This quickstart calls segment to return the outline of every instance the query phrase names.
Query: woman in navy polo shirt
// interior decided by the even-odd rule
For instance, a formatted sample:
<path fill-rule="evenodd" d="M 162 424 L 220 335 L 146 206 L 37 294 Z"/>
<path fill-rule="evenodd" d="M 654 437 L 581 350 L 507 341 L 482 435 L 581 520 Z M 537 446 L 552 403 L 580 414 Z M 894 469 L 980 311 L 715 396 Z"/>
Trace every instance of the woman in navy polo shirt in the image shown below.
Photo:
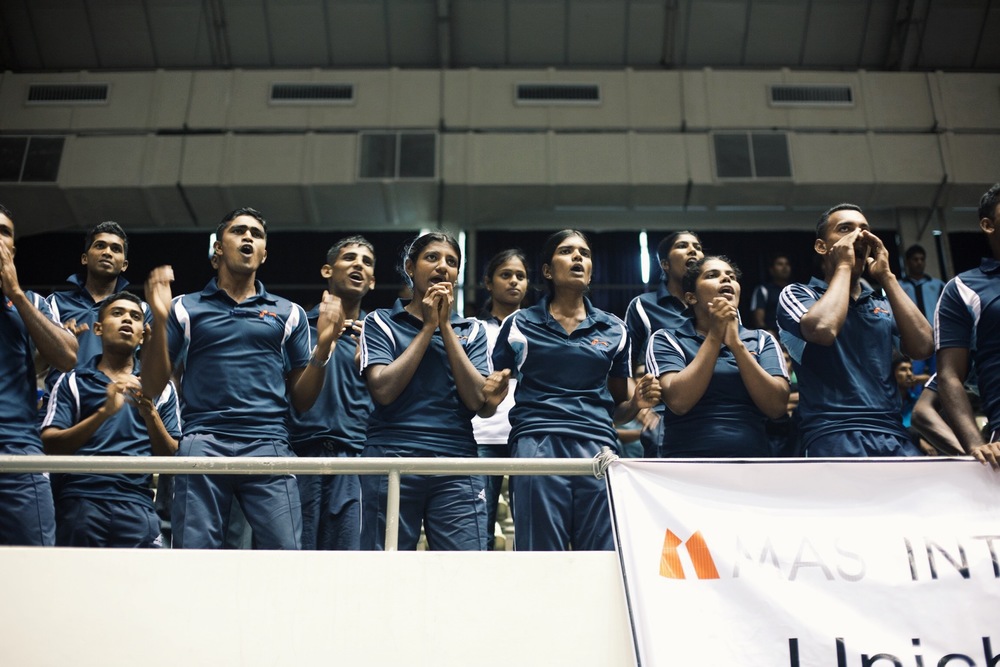
<path fill-rule="evenodd" d="M 489 352 L 491 356 L 503 320 L 520 308 L 527 294 L 529 283 L 526 257 L 520 249 L 513 248 L 499 251 L 488 263 L 483 275 L 483 284 L 490 295 L 478 317 L 486 331 Z M 511 381 L 507 395 L 497 408 L 496 414 L 488 418 L 474 418 L 472 423 L 480 457 L 509 457 L 508 441 L 510 432 L 509 412 L 514 403 L 516 381 Z M 487 550 L 494 550 L 496 517 L 503 479 L 502 475 L 486 477 L 487 527 Z"/>
<path fill-rule="evenodd" d="M 647 348 L 646 368 L 659 379 L 663 401 L 666 405 L 665 426 L 670 438 L 664 441 L 663 457 L 766 457 L 773 455 L 765 429 L 765 417 L 776 418 L 785 414 L 789 392 L 787 370 L 779 347 L 773 335 L 764 330 L 748 330 L 739 323 L 738 310 L 741 291 L 739 270 L 725 257 L 710 255 L 688 269 L 683 285 L 691 317 L 675 331 L 660 330 L 654 333 Z"/>
<path fill-rule="evenodd" d="M 413 299 L 406 304 L 398 299 L 392 309 L 379 309 L 366 316 L 360 341 L 361 370 L 374 401 L 374 410 L 369 419 L 363 457 L 476 457 L 476 447 L 470 419 L 484 404 L 484 377 L 488 371 L 486 338 L 482 323 L 453 315 L 454 287 L 461 260 L 460 246 L 451 235 L 434 232 L 419 237 L 409 245 L 403 261 L 404 278 L 412 285 Z M 430 548 L 437 550 L 483 550 L 487 542 L 483 475 L 450 475 L 428 476 L 402 475 L 400 489 L 399 548 L 415 550 L 423 521 Z M 381 476 L 362 476 L 362 549 L 382 549 L 384 544 L 387 479 Z"/>
<path fill-rule="evenodd" d="M 549 289 L 538 305 L 518 311 L 504 321 L 493 354 L 494 367 L 517 372 L 516 402 L 510 413 L 512 456 L 520 458 L 592 458 L 606 446 L 615 450 L 617 442 L 613 422 L 623 423 L 633 418 L 639 409 L 653 406 L 659 401 L 659 387 L 651 374 L 641 378 L 630 398 L 629 336 L 622 320 L 595 308 L 586 297 L 593 269 L 590 244 L 583 233 L 565 229 L 550 236 L 543 247 L 541 273 Z M 604 482 L 589 476 L 512 476 L 511 486 L 515 504 L 515 547 L 520 550 L 607 550 L 614 548 Z"/>

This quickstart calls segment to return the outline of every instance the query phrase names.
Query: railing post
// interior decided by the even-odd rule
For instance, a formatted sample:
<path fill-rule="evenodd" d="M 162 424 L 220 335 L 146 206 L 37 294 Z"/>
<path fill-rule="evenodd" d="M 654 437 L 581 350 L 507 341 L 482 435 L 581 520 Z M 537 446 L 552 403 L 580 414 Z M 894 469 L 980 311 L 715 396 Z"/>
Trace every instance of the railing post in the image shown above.
<path fill-rule="evenodd" d="M 398 468 L 389 469 L 388 476 L 388 484 L 386 514 L 385 540 L 384 551 L 397 551 L 398 547 L 399 517 L 400 493 L 400 472 Z"/>

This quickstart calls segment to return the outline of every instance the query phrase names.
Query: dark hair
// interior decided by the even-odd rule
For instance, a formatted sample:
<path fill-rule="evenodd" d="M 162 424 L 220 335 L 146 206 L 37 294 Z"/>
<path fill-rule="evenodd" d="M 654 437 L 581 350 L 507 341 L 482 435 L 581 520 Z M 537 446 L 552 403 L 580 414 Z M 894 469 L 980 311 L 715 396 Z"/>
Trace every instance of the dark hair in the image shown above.
<path fill-rule="evenodd" d="M 830 208 L 821 215 L 816 226 L 816 238 L 824 238 L 825 234 L 825 229 L 829 220 L 829 218 L 833 213 L 844 210 L 851 210 L 863 213 L 862 209 L 858 205 L 847 203 L 842 203 Z"/>
<path fill-rule="evenodd" d="M 978 212 L 980 220 L 984 218 L 994 220 L 997 205 L 1000 198 L 1000 183 L 997 183 L 988 189 L 983 195 L 980 201 Z"/>
<path fill-rule="evenodd" d="M 908 260 L 914 255 L 919 254 L 926 256 L 926 252 L 922 245 L 916 244 L 912 244 L 905 252 L 905 259 Z"/>
<path fill-rule="evenodd" d="M 572 229 L 564 229 L 550 235 L 543 244 L 540 254 L 540 267 L 550 264 L 557 248 L 564 240 L 573 236 L 578 236 L 585 242 L 588 247 L 591 247 L 590 240 L 583 232 Z M 544 271 L 539 272 L 546 284 L 549 294 L 554 293 L 554 288 L 552 280 L 544 277 Z"/>
<path fill-rule="evenodd" d="M 107 309 L 115 302 L 121 300 L 127 300 L 139 306 L 140 310 L 143 310 L 143 301 L 136 294 L 126 290 L 123 290 L 113 294 L 105 299 L 100 308 L 98 314 L 98 321 L 101 321 Z"/>
<path fill-rule="evenodd" d="M 104 221 L 95 226 L 88 231 L 85 238 L 84 250 L 85 254 L 90 248 L 93 243 L 95 237 L 99 234 L 109 234 L 117 236 L 122 239 L 124 254 L 127 258 L 128 252 L 129 244 L 127 235 L 124 230 L 117 222 L 111 221 Z"/>
<path fill-rule="evenodd" d="M 10 209 L 1 203 L 0 204 L 0 213 L 6 216 L 12 222 L 14 222 L 14 218 L 13 214 Z"/>
<path fill-rule="evenodd" d="M 404 249 L 402 253 L 402 259 L 399 271 L 405 283 L 412 289 L 413 285 L 413 281 L 406 270 L 406 263 L 410 262 L 414 264 L 421 251 L 429 245 L 436 242 L 445 243 L 451 246 L 458 256 L 459 263 L 461 263 L 462 254 L 460 245 L 452 235 L 445 232 L 428 232 L 412 240 Z"/>
<path fill-rule="evenodd" d="M 902 353 L 897 350 L 893 350 L 893 353 L 891 361 L 891 369 L 894 374 L 896 370 L 901 363 L 908 362 L 913 363 L 910 357 Z"/>
<path fill-rule="evenodd" d="M 791 259 L 788 253 L 778 252 L 770 255 L 768 267 L 773 267 L 777 260 L 783 258 L 787 260 L 791 263 Z"/>
<path fill-rule="evenodd" d="M 224 216 L 216 228 L 216 237 L 221 236 L 227 225 L 238 217 L 246 215 L 254 218 L 261 224 L 266 236 L 267 230 L 267 223 L 261 212 L 249 207 L 243 207 L 234 210 Z"/>
<path fill-rule="evenodd" d="M 682 280 L 682 288 L 685 293 L 695 291 L 697 280 L 702 274 L 704 264 L 711 260 L 718 260 L 726 263 L 734 270 L 736 283 L 740 281 L 742 277 L 742 273 L 738 266 L 725 255 L 711 255 L 702 258 L 688 268 Z"/>
<path fill-rule="evenodd" d="M 694 232 L 686 230 L 682 230 L 680 231 L 672 232 L 663 238 L 658 245 L 656 250 L 658 261 L 661 262 L 667 258 L 672 247 L 680 235 L 690 235 L 695 237 L 700 242 L 700 237 Z"/>
<path fill-rule="evenodd" d="M 331 264 L 337 260 L 342 249 L 347 246 L 352 245 L 357 245 L 367 248 L 372 254 L 374 259 L 375 250 L 373 244 L 364 237 L 360 235 L 352 235 L 339 240 L 330 247 L 326 255 L 326 263 Z"/>
<path fill-rule="evenodd" d="M 523 251 L 519 248 L 509 248 L 496 253 L 487 264 L 483 274 L 483 280 L 484 284 L 488 284 L 492 279 L 497 270 L 504 264 L 513 259 L 520 260 L 528 274 L 528 261 Z M 492 296 L 489 296 L 485 302 L 480 312 L 485 316 L 489 316 L 492 306 Z"/>

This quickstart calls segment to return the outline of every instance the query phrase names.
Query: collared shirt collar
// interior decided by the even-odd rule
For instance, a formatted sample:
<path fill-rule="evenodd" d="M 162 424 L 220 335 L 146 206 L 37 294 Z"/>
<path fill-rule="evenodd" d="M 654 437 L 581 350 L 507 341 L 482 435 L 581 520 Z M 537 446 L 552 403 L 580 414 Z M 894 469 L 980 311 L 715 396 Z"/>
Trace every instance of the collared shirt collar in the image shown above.
<path fill-rule="evenodd" d="M 658 303 L 662 304 L 666 301 L 672 300 L 682 304 L 683 307 L 685 305 L 682 300 L 670 293 L 666 281 L 661 279 L 656 294 L 656 299 Z"/>
<path fill-rule="evenodd" d="M 201 293 L 203 297 L 217 297 L 221 295 L 232 302 L 232 298 L 223 290 L 218 285 L 216 277 L 213 277 L 207 284 Z M 267 293 L 263 285 L 259 280 L 255 280 L 255 295 L 245 301 L 249 301 L 262 300 L 268 303 L 277 303 L 276 299 Z"/>
<path fill-rule="evenodd" d="M 421 321 L 405 310 L 405 305 L 402 299 L 397 299 L 390 312 L 390 317 L 393 319 L 400 319 L 406 317 L 411 318 L 417 322 Z M 464 322 L 466 318 L 460 316 L 456 312 L 452 311 L 448 320 L 453 324 Z"/>
<path fill-rule="evenodd" d="M 992 274 L 1000 272 L 1000 260 L 993 258 L 984 257 L 981 261 L 980 269 L 983 273 Z"/>
<path fill-rule="evenodd" d="M 821 293 L 825 293 L 829 287 L 828 283 L 816 277 L 812 277 L 807 285 L 814 288 Z M 861 287 L 861 292 L 856 300 L 852 299 L 853 300 L 859 302 L 868 298 L 876 292 L 862 284 Z"/>
<path fill-rule="evenodd" d="M 545 294 L 539 302 L 536 308 L 530 308 L 521 311 L 527 319 L 565 333 L 563 328 L 552 316 L 549 310 L 551 295 Z M 584 301 L 587 317 L 579 324 L 578 329 L 585 329 L 599 323 L 607 325 L 613 322 L 607 314 L 594 308 L 588 297 L 584 296 Z"/>
<path fill-rule="evenodd" d="M 80 272 L 69 275 L 65 280 L 76 287 L 77 291 L 85 293 L 89 296 L 91 296 L 86 287 L 86 281 L 85 274 Z M 124 290 L 130 283 L 123 275 L 119 274 L 117 278 L 114 293 Z"/>

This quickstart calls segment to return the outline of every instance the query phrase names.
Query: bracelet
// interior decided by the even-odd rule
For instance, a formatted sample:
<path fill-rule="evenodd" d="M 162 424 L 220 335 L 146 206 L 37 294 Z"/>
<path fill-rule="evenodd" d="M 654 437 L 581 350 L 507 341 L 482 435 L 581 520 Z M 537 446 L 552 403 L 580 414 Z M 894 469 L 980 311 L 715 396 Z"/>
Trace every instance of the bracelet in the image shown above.
<path fill-rule="evenodd" d="M 310 357 L 308 363 L 309 366 L 317 368 L 325 368 L 328 364 L 332 355 L 332 353 L 323 360 L 316 358 L 315 349 L 313 353 Z"/>

